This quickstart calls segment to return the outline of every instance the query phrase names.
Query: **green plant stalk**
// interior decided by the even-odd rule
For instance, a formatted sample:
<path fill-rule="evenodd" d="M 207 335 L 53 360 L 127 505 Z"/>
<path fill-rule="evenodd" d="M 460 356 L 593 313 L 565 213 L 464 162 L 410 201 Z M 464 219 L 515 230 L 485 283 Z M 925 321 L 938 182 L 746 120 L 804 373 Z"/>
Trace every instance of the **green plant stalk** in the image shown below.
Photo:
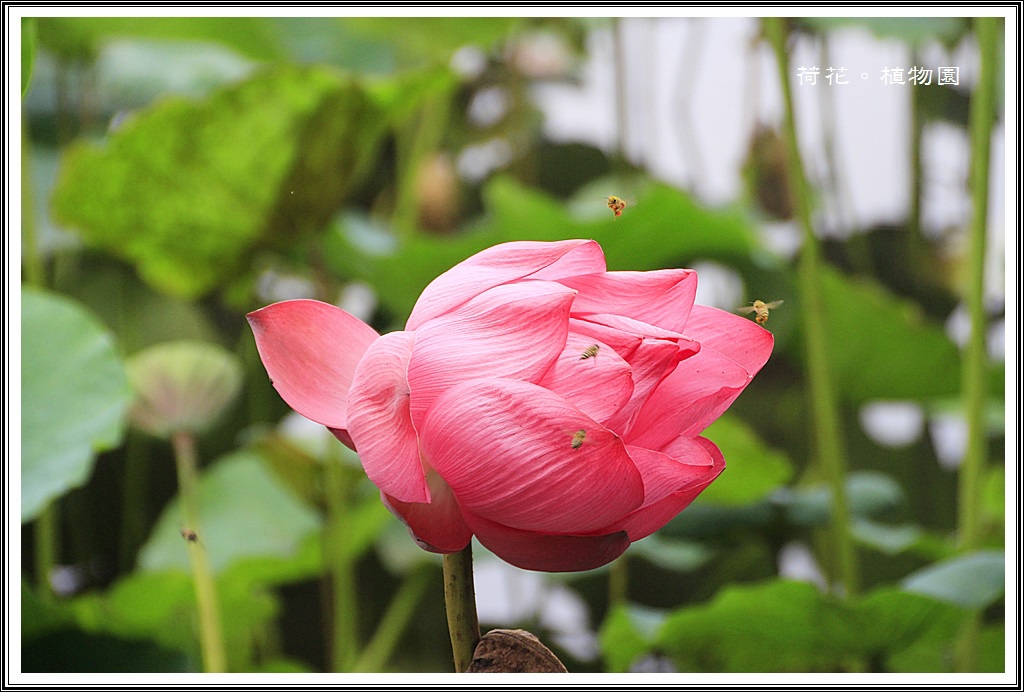
<path fill-rule="evenodd" d="M 626 556 L 622 555 L 609 565 L 609 609 L 613 608 L 618 605 L 623 605 L 627 602 L 628 596 L 628 565 Z"/>
<path fill-rule="evenodd" d="M 628 156 L 627 150 L 629 131 L 629 117 L 627 101 L 627 80 L 624 55 L 626 42 L 622 17 L 612 18 L 613 35 L 615 99 L 616 126 L 618 133 L 616 144 L 617 154 L 613 163 L 615 171 L 620 173 L 627 169 L 626 163 Z"/>
<path fill-rule="evenodd" d="M 330 458 L 325 465 L 326 502 L 328 517 L 325 539 L 326 547 L 325 561 L 329 565 L 332 621 L 330 650 L 332 671 L 348 672 L 355 661 L 358 650 L 358 602 L 352 552 L 346 549 L 346 532 L 348 527 L 349 489 L 344 466 Z"/>
<path fill-rule="evenodd" d="M 965 403 L 968 432 L 966 453 L 959 472 L 958 495 L 958 539 L 960 551 L 967 552 L 980 548 L 982 541 L 981 485 L 986 461 L 985 391 L 986 377 L 986 317 L 984 307 L 984 271 L 987 234 L 991 135 L 993 127 L 996 90 L 996 51 L 998 44 L 999 18 L 975 18 L 975 29 L 981 57 L 979 82 L 970 102 L 969 124 L 971 143 L 970 183 L 973 212 L 971 221 L 968 262 L 968 280 L 965 296 L 971 324 L 970 338 L 964 356 L 962 391 Z M 956 667 L 959 672 L 976 672 L 979 666 L 980 613 L 968 617 L 957 641 L 956 654 Z"/>
<path fill-rule="evenodd" d="M 849 531 L 850 515 L 845 489 L 846 466 L 835 390 L 831 379 L 824 325 L 826 316 L 820 289 L 820 247 L 814 234 L 810 204 L 810 189 L 802 166 L 796 132 L 786 44 L 787 32 L 784 18 L 770 17 L 762 19 L 764 31 L 775 52 L 780 84 L 783 91 L 785 110 L 784 130 L 787 147 L 787 168 L 794 195 L 797 218 L 803 229 L 804 241 L 798 268 L 798 286 L 808 364 L 808 374 L 816 453 L 827 481 L 831 487 L 832 511 L 830 528 L 833 564 L 837 566 L 841 583 L 847 597 L 854 595 L 859 589 L 859 578 L 853 541 Z"/>
<path fill-rule="evenodd" d="M 981 70 L 979 83 L 971 99 L 970 108 L 971 164 L 970 181 L 973 210 L 970 232 L 968 283 L 965 296 L 971 324 L 970 338 L 965 352 L 962 384 L 967 414 L 968 440 L 965 457 L 959 473 L 959 502 L 958 523 L 960 548 L 965 552 L 978 548 L 981 540 L 980 517 L 980 490 L 986 452 L 986 440 L 984 415 L 986 374 L 986 317 L 984 307 L 984 272 L 988 213 L 990 144 L 994 116 L 995 82 L 995 48 L 997 44 L 998 18 L 977 18 L 976 31 L 981 51 Z"/>
<path fill-rule="evenodd" d="M 38 251 L 32 194 L 31 171 L 29 162 L 30 144 L 23 115 L 21 134 L 22 154 L 21 167 L 22 189 L 22 258 L 25 284 L 41 288 L 45 285 L 43 266 Z M 57 560 L 58 543 L 59 511 L 56 500 L 48 503 L 37 518 L 33 526 L 35 570 L 40 594 L 45 598 L 53 598 L 53 593 L 49 577 Z"/>
<path fill-rule="evenodd" d="M 130 430 L 125 441 L 125 464 L 122 488 L 122 512 L 120 544 L 120 564 L 123 571 L 130 572 L 135 554 L 141 543 L 142 538 L 141 531 L 146 524 L 145 511 L 145 493 L 147 481 L 149 461 L 148 454 L 148 442 L 143 436 Z"/>
<path fill-rule="evenodd" d="M 431 580 L 431 570 L 421 566 L 408 574 L 398 592 L 391 601 L 372 638 L 350 670 L 352 672 L 381 672 L 394 650 L 401 636 L 415 612 L 417 604 L 421 601 Z"/>
<path fill-rule="evenodd" d="M 461 552 L 443 555 L 443 568 L 445 603 L 455 669 L 459 673 L 466 671 L 473 659 L 474 651 L 480 639 L 480 634 L 475 601 L 472 562 L 472 543 L 470 542 Z"/>
<path fill-rule="evenodd" d="M 198 541 L 186 541 L 196 595 L 200 628 L 200 641 L 205 672 L 226 672 L 226 656 L 216 592 L 214 576 L 205 551 Z M 186 528 L 196 533 L 201 541 L 202 533 L 199 520 L 198 467 L 194 436 L 188 432 L 179 431 L 173 434 L 171 439 L 175 457 L 180 494 Z"/>
<path fill-rule="evenodd" d="M 916 88 L 911 90 L 911 120 L 910 159 L 911 163 L 910 210 L 908 221 L 912 266 L 916 270 L 909 273 L 916 289 L 920 283 L 917 269 L 924 264 L 926 241 L 922 233 L 921 220 L 921 213 L 923 189 L 923 165 L 921 148 L 924 128 L 924 119 L 921 110 L 922 93 Z M 915 57 L 915 65 L 921 63 Z"/>
<path fill-rule="evenodd" d="M 56 562 L 59 547 L 58 538 L 59 515 L 55 499 L 47 504 L 36 518 L 33 529 L 34 543 L 34 554 L 37 584 L 39 592 L 42 598 L 49 600 L 55 598 L 50 578 Z"/>
<path fill-rule="evenodd" d="M 21 227 L 23 248 L 22 253 L 22 260 L 24 271 L 24 281 L 29 285 L 42 288 L 45 284 L 45 274 L 42 260 L 39 254 L 34 212 L 35 208 L 32 191 L 31 167 L 30 163 L 31 145 L 28 135 L 25 117 L 23 113 L 21 135 L 22 155 L 21 159 L 22 209 Z"/>

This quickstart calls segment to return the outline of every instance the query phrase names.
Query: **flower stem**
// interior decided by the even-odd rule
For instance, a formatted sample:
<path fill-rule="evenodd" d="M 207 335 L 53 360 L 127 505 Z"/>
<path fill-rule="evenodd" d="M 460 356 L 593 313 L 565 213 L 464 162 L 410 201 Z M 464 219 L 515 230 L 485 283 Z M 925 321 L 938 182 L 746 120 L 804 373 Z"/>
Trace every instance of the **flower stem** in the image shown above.
<path fill-rule="evenodd" d="M 618 605 L 624 605 L 628 597 L 628 565 L 626 561 L 626 556 L 622 555 L 609 565 L 609 610 Z"/>
<path fill-rule="evenodd" d="M 125 443 L 125 464 L 122 482 L 122 491 L 123 497 L 119 562 L 123 571 L 130 572 L 137 552 L 142 540 L 141 532 L 146 523 L 145 493 L 150 460 L 148 456 L 148 442 L 142 435 L 129 431 Z"/>
<path fill-rule="evenodd" d="M 472 543 L 469 543 L 461 552 L 443 555 L 444 590 L 447 616 L 456 672 L 465 672 L 472 661 L 475 648 L 480 639 L 480 634 L 475 599 L 472 564 Z"/>
<path fill-rule="evenodd" d="M 31 143 L 27 128 L 27 118 L 23 113 L 21 133 L 22 156 L 21 165 L 22 196 L 21 217 L 23 278 L 27 285 L 39 288 L 44 288 L 46 278 L 42 259 L 39 252 L 35 220 L 31 164 Z M 57 560 L 59 539 L 60 513 L 56 497 L 39 514 L 33 526 L 35 567 L 40 594 L 47 599 L 54 597 L 50 577 Z"/>
<path fill-rule="evenodd" d="M 200 622 L 200 640 L 205 672 L 226 672 L 226 656 L 217 601 L 214 577 L 205 552 L 199 541 L 186 541 L 189 554 Z M 190 432 L 175 432 L 171 439 L 175 457 L 179 488 L 186 527 L 201 537 L 202 533 L 199 525 L 198 468 L 194 437 Z"/>
<path fill-rule="evenodd" d="M 804 241 L 798 268 L 798 286 L 808 364 L 808 373 L 816 452 L 824 475 L 831 487 L 832 509 L 830 544 L 835 552 L 831 559 L 837 567 L 845 595 L 852 596 L 857 592 L 859 579 L 853 542 L 849 532 L 849 511 L 845 490 L 846 461 L 843 450 L 842 435 L 834 386 L 829 375 L 828 349 L 824 332 L 825 314 L 821 296 L 820 248 L 813 229 L 809 187 L 801 161 L 795 126 L 792 94 L 789 78 L 789 63 L 786 49 L 787 31 L 784 18 L 770 17 L 762 19 L 764 31 L 775 52 L 785 107 L 785 138 L 787 146 L 787 166 L 798 220 L 804 231 Z"/>
<path fill-rule="evenodd" d="M 969 120 L 971 151 L 970 183 L 973 212 L 970 229 L 969 269 L 966 301 L 971 323 L 971 333 L 964 357 L 962 392 L 965 402 L 968 431 L 967 449 L 959 473 L 958 498 L 958 537 L 960 549 L 965 552 L 977 549 L 982 542 L 980 499 L 981 483 L 986 460 L 985 400 L 986 348 L 986 317 L 984 307 L 984 274 L 988 212 L 990 154 L 991 135 L 993 126 L 996 88 L 996 55 L 1000 25 L 999 18 L 975 18 L 975 30 L 980 52 L 980 73 L 978 85 L 971 97 Z M 966 622 L 957 643 L 956 667 L 959 672 L 975 672 L 979 669 L 978 647 L 981 625 L 979 614 L 973 614 Z"/>
<path fill-rule="evenodd" d="M 349 672 L 379 672 L 387 662 L 402 634 L 413 615 L 429 584 L 432 571 L 422 567 L 414 570 L 407 575 L 398 592 L 392 600 L 382 618 L 372 638 Z"/>
<path fill-rule="evenodd" d="M 345 468 L 336 459 L 329 459 L 325 467 L 326 502 L 328 517 L 325 539 L 325 560 L 329 566 L 331 589 L 332 632 L 331 637 L 331 668 L 336 672 L 348 672 L 356 658 L 358 644 L 358 603 L 353 558 L 345 543 L 348 533 L 348 504 L 349 486 Z"/>
<path fill-rule="evenodd" d="M 21 132 L 22 158 L 21 174 L 22 182 L 22 221 L 21 225 L 23 249 L 22 258 L 25 283 L 40 288 L 45 285 L 46 279 L 43 261 L 39 251 L 35 213 L 35 201 L 33 197 L 33 186 L 31 164 L 31 143 L 26 124 L 27 118 L 23 115 Z"/>
<path fill-rule="evenodd" d="M 963 390 L 967 413 L 968 441 L 965 458 L 960 470 L 958 523 L 960 547 L 965 551 L 978 548 L 980 540 L 980 481 L 985 461 L 986 443 L 984 413 L 986 357 L 986 319 L 984 307 L 984 275 L 989 187 L 990 143 L 993 124 L 995 88 L 995 50 L 998 43 L 999 18 L 976 18 L 976 32 L 981 53 L 981 70 L 979 83 L 971 99 L 970 118 L 971 152 L 971 196 L 974 211 L 970 229 L 969 272 L 966 301 L 971 323 L 970 339 L 964 357 Z"/>
<path fill-rule="evenodd" d="M 36 518 L 33 531 L 35 546 L 35 563 L 39 593 L 44 599 L 49 600 L 55 596 L 50 578 L 57 560 L 59 535 L 58 531 L 59 523 L 59 512 L 56 498 L 47 504 Z"/>

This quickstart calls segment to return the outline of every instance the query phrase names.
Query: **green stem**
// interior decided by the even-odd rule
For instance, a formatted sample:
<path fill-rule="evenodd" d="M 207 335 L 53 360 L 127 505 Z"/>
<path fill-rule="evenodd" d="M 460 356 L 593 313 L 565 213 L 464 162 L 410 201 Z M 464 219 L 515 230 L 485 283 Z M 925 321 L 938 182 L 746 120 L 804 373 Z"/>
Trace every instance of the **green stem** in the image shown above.
<path fill-rule="evenodd" d="M 798 287 L 807 356 L 811 407 L 817 455 L 823 472 L 831 488 L 833 509 L 830 526 L 833 564 L 837 565 L 844 593 L 850 597 L 857 592 L 859 579 L 853 542 L 849 530 L 849 510 L 845 490 L 846 463 L 843 448 L 837 401 L 830 373 L 827 344 L 823 326 L 826 318 L 821 289 L 820 248 L 813 229 L 809 186 L 802 166 L 796 132 L 786 44 L 787 34 L 784 18 L 763 18 L 764 31 L 776 54 L 779 79 L 784 98 L 788 173 L 794 193 L 797 218 L 803 229 L 804 241 L 798 268 Z"/>
<path fill-rule="evenodd" d="M 989 186 L 990 144 L 994 113 L 995 83 L 995 52 L 999 22 L 998 18 L 977 18 L 976 31 L 981 51 L 981 72 L 978 86 L 971 99 L 970 118 L 971 149 L 971 194 L 974 211 L 970 228 L 969 277 L 966 292 L 966 301 L 971 323 L 971 334 L 964 358 L 963 385 L 968 427 L 968 444 L 959 479 L 959 541 L 961 549 L 967 551 L 977 548 L 980 542 L 980 482 L 985 462 L 986 444 L 984 413 L 986 357 L 986 317 L 984 309 L 984 274 Z"/>
<path fill-rule="evenodd" d="M 472 543 L 469 543 L 461 552 L 443 555 L 444 590 L 447 616 L 456 672 L 465 672 L 472 661 L 474 652 L 480 636 L 475 600 L 472 564 Z"/>
<path fill-rule="evenodd" d="M 24 280 L 27 285 L 42 288 L 45 283 L 43 264 L 38 251 L 32 189 L 30 161 L 31 147 L 27 131 L 26 118 L 23 116 L 21 133 L 22 141 L 22 166 L 21 170 L 22 184 L 22 259 L 24 270 Z M 40 593 L 45 599 L 54 597 L 50 581 L 50 576 L 57 561 L 59 517 L 59 509 L 56 498 L 46 506 L 37 518 L 33 527 L 35 569 Z"/>
<path fill-rule="evenodd" d="M 348 499 L 349 485 L 345 468 L 336 460 L 329 460 L 325 465 L 325 493 L 328 517 L 325 539 L 326 545 L 326 560 L 330 569 L 332 623 L 331 646 L 331 667 L 335 672 L 348 672 L 355 661 L 358 649 L 358 602 L 352 552 L 346 549 L 346 538 L 349 525 Z"/>
<path fill-rule="evenodd" d="M 45 274 L 42 259 L 39 254 L 37 232 L 35 221 L 35 203 L 33 197 L 33 189 L 30 160 L 31 156 L 31 144 L 26 125 L 27 117 L 23 114 L 21 135 L 22 139 L 21 175 L 22 189 L 22 212 L 21 226 L 23 247 L 22 252 L 22 259 L 24 270 L 24 279 L 27 284 L 37 287 L 43 287 L 45 283 Z"/>
<path fill-rule="evenodd" d="M 625 63 L 626 40 L 623 25 L 623 17 L 612 18 L 613 28 L 613 64 L 614 70 L 616 126 L 618 133 L 616 144 L 617 150 L 613 161 L 617 173 L 623 172 L 627 167 L 625 162 L 629 159 L 627 149 L 629 133 L 629 117 L 627 103 L 627 81 Z"/>
<path fill-rule="evenodd" d="M 130 572 L 133 559 L 142 539 L 142 529 L 146 525 L 145 498 L 149 463 L 148 452 L 148 442 L 143 435 L 128 431 L 125 447 L 125 465 L 122 488 L 122 511 L 120 553 L 120 563 L 123 571 Z"/>
<path fill-rule="evenodd" d="M 205 551 L 200 542 L 202 535 L 199 519 L 198 468 L 195 440 L 192 434 L 187 432 L 176 432 L 172 437 L 179 487 L 186 529 L 193 531 L 199 540 L 186 540 L 191 566 L 194 586 L 196 593 L 200 627 L 200 640 L 205 672 L 226 672 L 226 654 L 218 607 L 214 576 Z"/>
<path fill-rule="evenodd" d="M 431 580 L 431 569 L 419 568 L 414 570 L 407 576 L 398 592 L 391 601 L 372 638 L 354 665 L 350 668 L 350 672 L 381 672 L 395 648 L 401 636 L 415 612 L 417 604 L 421 601 Z"/>
<path fill-rule="evenodd" d="M 984 271 L 987 233 L 991 134 L 994 123 L 996 84 L 996 62 L 1000 22 L 998 18 L 976 18 L 975 28 L 981 59 L 979 82 L 971 99 L 969 121 L 972 155 L 971 159 L 970 182 L 973 211 L 970 229 L 969 275 L 965 298 L 971 322 L 971 333 L 964 357 L 962 390 L 965 402 L 968 431 L 967 450 L 959 472 L 958 503 L 959 548 L 965 553 L 979 548 L 982 541 L 981 512 L 981 482 L 986 461 L 985 397 L 986 351 L 986 317 L 984 307 Z M 979 669 L 978 646 L 981 626 L 980 613 L 968 617 L 957 643 L 956 667 L 959 672 L 975 672 Z"/>
<path fill-rule="evenodd" d="M 34 550 L 37 581 L 40 593 L 44 599 L 52 599 L 54 595 L 50 578 L 57 560 L 58 544 L 59 511 L 55 499 L 47 504 L 36 519 L 33 530 L 34 536 Z"/>
<path fill-rule="evenodd" d="M 911 178 L 910 192 L 911 196 L 908 230 L 911 266 L 912 271 L 908 272 L 913 290 L 917 291 L 920 285 L 919 270 L 925 263 L 927 243 L 922 231 L 921 214 L 923 195 L 923 165 L 921 148 L 924 128 L 924 118 L 922 112 L 922 91 L 916 88 L 911 90 L 911 131 L 910 144 Z M 915 58 L 914 64 L 923 64 Z"/>
<path fill-rule="evenodd" d="M 622 555 L 609 565 L 609 607 L 610 609 L 618 605 L 624 605 L 628 598 L 628 566 L 626 556 Z"/>

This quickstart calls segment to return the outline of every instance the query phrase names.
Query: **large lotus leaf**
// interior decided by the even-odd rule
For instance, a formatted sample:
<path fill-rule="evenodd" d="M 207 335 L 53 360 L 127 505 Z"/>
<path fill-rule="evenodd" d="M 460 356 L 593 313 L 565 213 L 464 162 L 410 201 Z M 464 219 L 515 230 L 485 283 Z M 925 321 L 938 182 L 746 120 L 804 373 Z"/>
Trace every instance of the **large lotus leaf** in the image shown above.
<path fill-rule="evenodd" d="M 738 530 L 761 530 L 780 521 L 799 526 L 814 527 L 827 524 L 831 509 L 831 489 L 822 483 L 800 487 L 779 487 L 767 497 L 747 504 L 720 504 L 705 498 L 707 490 L 688 508 L 674 518 L 661 530 L 662 534 L 694 539 L 725 535 Z M 906 498 L 899 484 L 890 477 L 877 472 L 858 471 L 849 473 L 845 483 L 850 512 L 855 519 L 882 517 L 905 505 Z"/>
<path fill-rule="evenodd" d="M 822 272 L 821 301 L 825 309 L 823 317 L 830 367 L 835 390 L 853 404 L 874 400 L 920 399 L 954 394 L 960 391 L 960 355 L 955 345 L 945 334 L 939 325 L 928 323 L 917 305 L 886 292 L 880 285 L 866 280 L 847 277 L 834 270 Z"/>
<path fill-rule="evenodd" d="M 701 501 L 727 505 L 741 505 L 759 500 L 789 481 L 793 472 L 791 463 L 785 454 L 770 447 L 762 442 L 755 431 L 738 417 L 726 413 L 705 430 L 701 435 L 711 440 L 720 448 L 726 460 L 726 469 L 720 477 L 701 493 Z"/>
<path fill-rule="evenodd" d="M 1005 569 L 1005 557 L 1002 551 L 985 550 L 973 553 L 928 566 L 908 576 L 902 584 L 906 591 L 924 595 L 958 605 L 964 608 L 984 608 L 999 600 L 1004 595 L 1006 574 Z"/>
<path fill-rule="evenodd" d="M 77 297 L 112 330 L 123 353 L 130 355 L 147 347 L 160 343 L 185 339 L 215 343 L 222 337 L 202 304 L 176 298 L 152 290 L 122 263 L 104 258 L 83 257 L 79 262 L 73 281 L 68 281 L 66 290 Z"/>
<path fill-rule="evenodd" d="M 184 572 L 135 572 L 122 578 L 106 591 L 90 593 L 72 600 L 70 606 L 78 625 L 87 632 L 108 634 L 126 638 L 151 640 L 167 648 L 187 653 L 196 662 L 201 661 L 195 598 L 191 576 Z M 247 578 L 224 575 L 215 582 L 229 670 L 243 670 L 251 665 L 254 653 L 279 612 L 280 604 L 273 592 Z"/>
<path fill-rule="evenodd" d="M 709 603 L 683 609 L 669 616 L 654 642 L 657 647 L 670 655 L 681 671 L 741 672 L 803 672 L 829 669 L 835 661 L 834 641 L 849 639 L 835 603 L 824 598 L 812 584 L 780 581 L 760 585 L 727 587 Z"/>
<path fill-rule="evenodd" d="M 657 615 L 645 608 L 631 604 L 614 606 L 608 614 L 601 626 L 599 636 L 603 656 L 605 660 L 608 672 L 619 673 L 628 672 L 632 663 L 643 654 L 650 651 L 651 627 L 644 627 L 647 622 L 655 619 Z M 662 617 L 657 620 L 656 626 L 660 626 Z"/>
<path fill-rule="evenodd" d="M 186 527 L 197 531 L 199 548 L 207 552 L 212 569 L 219 574 L 240 561 L 248 561 L 251 567 L 270 579 L 277 570 L 283 580 L 315 572 L 319 565 L 319 556 L 304 548 L 304 543 L 319 532 L 320 520 L 316 513 L 304 505 L 280 484 L 258 455 L 241 450 L 217 461 L 201 475 L 199 483 L 199 527 Z M 184 520 L 179 498 L 175 498 L 164 510 L 149 540 L 139 554 L 139 566 L 146 571 L 159 571 L 171 569 L 189 570 L 188 552 L 181 534 Z"/>
<path fill-rule="evenodd" d="M 653 642 L 654 646 L 670 655 L 682 670 L 708 672 L 788 672 L 841 671 L 852 658 L 884 658 L 911 645 L 924 637 L 949 640 L 953 637 L 962 614 L 952 605 L 918 595 L 894 590 L 882 590 L 852 601 L 842 601 L 821 593 L 815 586 L 807 583 L 778 581 L 759 584 L 727 587 L 708 603 L 682 609 L 669 616 Z"/>
<path fill-rule="evenodd" d="M 669 654 L 683 671 L 715 671 L 723 673 L 802 673 L 827 669 L 834 660 L 836 651 L 830 646 L 831 638 L 824 635 L 838 631 L 842 626 L 836 606 L 823 598 L 813 585 L 793 581 L 773 581 L 763 585 L 726 588 L 709 603 L 685 608 L 669 616 L 653 644 Z"/>
<path fill-rule="evenodd" d="M 507 17 L 350 17 L 342 20 L 345 29 L 357 35 L 361 34 L 376 41 L 391 43 L 408 64 L 421 64 L 424 60 L 447 61 L 455 51 L 467 45 L 475 45 L 487 50 L 525 21 L 521 18 Z"/>
<path fill-rule="evenodd" d="M 104 42 L 114 39 L 132 38 L 156 40 L 207 41 L 221 43 L 252 59 L 272 59 L 284 57 L 280 41 L 275 34 L 274 18 L 248 17 L 209 16 L 205 17 L 51 17 L 39 18 L 40 43 L 48 49 L 64 57 L 81 58 L 94 56 Z"/>
<path fill-rule="evenodd" d="M 199 102 L 178 98 L 163 100 L 129 118 L 103 144 L 78 142 L 68 153 L 53 198 L 55 214 L 62 224 L 78 229 L 87 243 L 134 262 L 143 278 L 159 290 L 185 297 L 196 297 L 227 283 L 251 261 L 254 249 L 266 244 L 293 245 L 301 233 L 321 229 L 338 208 L 374 152 L 383 121 L 360 85 L 329 68 L 282 66 L 268 69 L 241 83 L 224 89 Z"/>
<path fill-rule="evenodd" d="M 96 453 L 117 446 L 121 440 L 131 394 L 126 373 L 110 335 L 95 318 L 73 301 L 53 294 L 26 288 L 22 294 L 21 493 L 23 522 L 33 519 L 49 501 L 84 483 L 91 473 Z"/>
<path fill-rule="evenodd" d="M 867 595 L 851 604 L 851 614 L 857 635 L 857 649 L 868 654 L 890 653 L 902 650 L 921 638 L 952 640 L 963 619 L 963 612 L 947 603 L 929 597 L 891 588 L 882 588 Z"/>

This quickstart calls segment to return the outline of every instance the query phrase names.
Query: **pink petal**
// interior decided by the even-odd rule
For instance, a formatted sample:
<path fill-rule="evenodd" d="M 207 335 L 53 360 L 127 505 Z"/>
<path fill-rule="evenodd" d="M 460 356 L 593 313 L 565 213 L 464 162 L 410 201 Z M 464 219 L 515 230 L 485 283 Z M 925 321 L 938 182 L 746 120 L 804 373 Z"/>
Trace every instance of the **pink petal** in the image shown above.
<path fill-rule="evenodd" d="M 744 368 L 706 344 L 697 355 L 679 364 L 674 371 L 663 380 L 647 400 L 630 427 L 623 435 L 627 443 L 658 450 L 682 434 L 695 436 L 721 415 L 750 382 L 751 377 Z"/>
<path fill-rule="evenodd" d="M 605 344 L 612 349 L 621 357 L 628 360 L 639 347 L 643 340 L 643 336 L 639 334 L 626 332 L 617 328 L 579 318 L 570 317 L 570 329 L 571 333 L 583 336 L 599 343 Z"/>
<path fill-rule="evenodd" d="M 681 437 L 671 444 L 667 454 L 632 446 L 627 447 L 644 479 L 646 497 L 644 505 L 610 528 L 626 530 L 631 541 L 636 541 L 658 530 L 693 501 L 725 468 L 725 459 L 714 444 L 703 438 L 692 439 Z"/>
<path fill-rule="evenodd" d="M 633 371 L 633 397 L 606 423 L 610 429 L 626 433 L 632 428 L 647 400 L 668 377 L 684 362 L 696 353 L 699 345 L 687 339 L 672 341 L 657 339 L 644 339 L 637 350 L 628 360 Z"/>
<path fill-rule="evenodd" d="M 530 532 L 510 528 L 467 513 L 466 521 L 481 544 L 505 561 L 521 569 L 550 572 L 586 571 L 605 565 L 620 556 L 630 544 L 626 534 L 622 531 L 598 535 L 555 535 Z"/>
<path fill-rule="evenodd" d="M 570 333 L 565 349 L 538 384 L 560 395 L 596 421 L 603 422 L 621 408 L 629 399 L 633 391 L 633 383 L 630 366 L 610 347 L 594 339 Z M 583 354 L 588 354 L 596 347 L 594 355 L 584 358 Z"/>
<path fill-rule="evenodd" d="M 696 436 L 715 420 L 730 406 L 768 359 L 774 346 L 772 334 L 750 320 L 713 308 L 695 306 L 686 327 L 686 333 L 700 340 L 701 350 L 697 355 L 684 361 L 659 385 L 623 437 L 629 443 L 657 450 L 680 434 Z"/>
<path fill-rule="evenodd" d="M 475 380 L 449 389 L 437 402 L 421 431 L 421 443 L 431 465 L 451 486 L 463 510 L 511 527 L 542 532 L 582 534 L 596 531 L 639 506 L 643 498 L 643 482 L 619 438 L 555 394 L 531 383 L 505 379 Z"/>
<path fill-rule="evenodd" d="M 693 341 L 688 336 L 684 336 L 683 333 L 671 330 L 644 322 L 627 316 L 609 313 L 592 313 L 585 315 L 577 315 L 575 311 L 575 302 L 572 316 L 587 322 L 601 324 L 619 330 L 625 334 L 647 338 L 655 338 L 685 342 Z M 693 348 L 694 352 L 700 349 L 696 343 Z"/>
<path fill-rule="evenodd" d="M 417 301 L 407 322 L 407 330 L 415 330 L 428 321 L 455 309 L 473 297 L 493 287 L 527 278 L 551 280 L 581 274 L 603 272 L 605 268 L 603 252 L 598 244 L 591 240 L 569 240 L 557 242 L 518 241 L 496 245 L 468 258 L 432 281 L 424 290 Z"/>
<path fill-rule="evenodd" d="M 328 304 L 312 300 L 290 300 L 276 303 L 250 313 L 247 318 L 253 331 L 258 351 L 274 386 L 286 403 L 303 416 L 329 427 L 344 430 L 347 426 L 348 391 L 359 360 L 378 335 L 372 328 L 343 310 Z"/>
<path fill-rule="evenodd" d="M 533 381 L 540 379 L 564 349 L 568 332 L 568 315 L 575 292 L 555 282 L 531 281 L 523 283 L 498 286 L 480 294 L 450 313 L 429 321 L 416 331 L 417 339 L 409 366 L 409 382 L 412 390 L 411 411 L 414 423 L 418 426 L 437 397 L 454 384 L 481 377 L 505 377 Z"/>
<path fill-rule="evenodd" d="M 573 304 L 573 316 L 580 316 L 593 313 L 607 313 L 626 316 L 636 320 L 677 332 L 681 331 L 686 322 L 696 294 L 697 272 L 685 269 L 668 269 L 659 271 L 637 272 L 612 272 L 571 277 L 559 281 L 580 292 Z"/>
<path fill-rule="evenodd" d="M 451 489 L 439 475 L 431 469 L 426 474 L 431 500 L 429 504 L 401 502 L 381 491 L 381 498 L 387 508 L 405 523 L 415 541 L 425 550 L 437 553 L 451 553 L 464 549 L 471 539 L 472 533 L 464 521 L 456 499 Z"/>
<path fill-rule="evenodd" d="M 335 428 L 327 428 L 338 440 L 355 452 L 355 445 L 351 438 L 351 437 L 347 430 Z"/>
<path fill-rule="evenodd" d="M 403 502 L 428 502 L 430 497 L 420 459 L 418 440 L 409 411 L 410 399 L 407 368 L 416 340 L 416 333 L 403 331 L 389 333 L 377 339 L 366 352 L 357 368 L 349 394 L 348 430 L 369 479 L 384 492 Z"/>
<path fill-rule="evenodd" d="M 664 377 L 675 369 L 679 362 L 691 357 L 699 351 L 700 344 L 678 333 L 619 315 L 603 314 L 594 314 L 571 320 L 572 328 L 583 334 L 598 334 L 612 342 L 620 344 L 625 350 L 614 349 L 630 364 L 634 386 L 631 400 L 605 422 L 610 429 L 620 432 L 628 430 L 643 405 Z"/>
<path fill-rule="evenodd" d="M 766 363 L 773 350 L 774 338 L 770 332 L 751 320 L 742 316 L 706 306 L 694 306 L 684 331 L 686 335 L 717 350 L 744 368 L 752 378 Z"/>

